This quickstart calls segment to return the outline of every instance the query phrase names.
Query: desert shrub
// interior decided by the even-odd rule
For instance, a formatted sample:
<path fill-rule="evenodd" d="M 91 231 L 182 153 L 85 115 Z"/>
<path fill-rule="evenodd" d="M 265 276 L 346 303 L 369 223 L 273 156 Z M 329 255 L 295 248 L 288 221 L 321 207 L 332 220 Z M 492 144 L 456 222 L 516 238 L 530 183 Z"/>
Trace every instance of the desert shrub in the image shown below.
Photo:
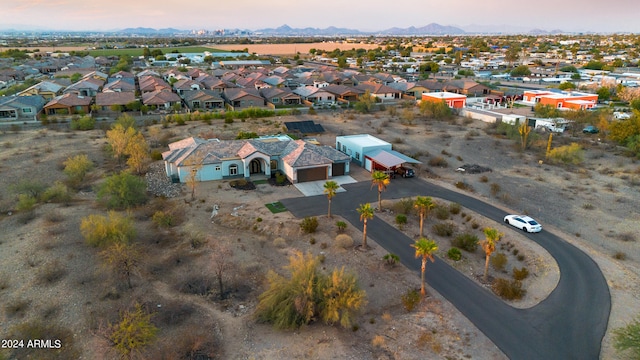
<path fill-rule="evenodd" d="M 413 210 L 414 206 L 414 201 L 410 198 L 404 198 L 399 200 L 394 203 L 393 208 L 394 212 L 402 214 L 411 214 Z"/>
<path fill-rule="evenodd" d="M 458 181 L 453 184 L 459 189 L 464 190 L 472 192 L 474 191 L 474 189 L 472 185 L 464 181 Z"/>
<path fill-rule="evenodd" d="M 507 256 L 503 253 L 497 253 L 491 257 L 490 261 L 493 267 L 496 271 L 503 271 L 505 268 L 508 262 Z"/>
<path fill-rule="evenodd" d="M 354 246 L 354 241 L 352 237 L 346 234 L 340 234 L 336 236 L 335 241 L 335 245 L 341 248 L 345 249 L 350 248 Z"/>
<path fill-rule="evenodd" d="M 626 253 L 619 251 L 613 255 L 614 260 L 615 259 L 620 260 L 625 260 L 626 258 Z"/>
<path fill-rule="evenodd" d="M 487 176 L 486 175 L 482 175 L 479 179 L 479 181 L 483 183 L 487 183 L 489 180 Z"/>
<path fill-rule="evenodd" d="M 457 261 L 461 260 L 462 256 L 462 255 L 461 251 L 457 248 L 455 247 L 453 247 L 449 249 L 447 253 L 447 257 L 452 260 Z"/>
<path fill-rule="evenodd" d="M 347 223 L 343 221 L 338 221 L 337 220 L 336 225 L 338 229 L 338 232 L 344 232 L 347 226 Z"/>
<path fill-rule="evenodd" d="M 37 359 L 58 360 L 75 359 L 80 358 L 80 353 L 74 343 L 74 335 L 72 331 L 53 322 L 38 319 L 22 323 L 11 328 L 10 333 L 6 338 L 21 339 L 25 339 L 25 346 L 14 350 L 11 355 L 11 359 Z M 58 345 L 59 342 L 60 347 L 43 348 L 31 347 L 26 347 L 26 339 L 49 339 L 53 340 L 52 346 Z M 0 358 L 4 358 L 0 354 Z"/>
<path fill-rule="evenodd" d="M 45 185 L 39 182 L 30 180 L 23 180 L 10 187 L 12 191 L 17 194 L 25 194 L 30 196 L 38 200 L 46 188 Z"/>
<path fill-rule="evenodd" d="M 421 296 L 419 291 L 415 289 L 409 289 L 406 293 L 401 296 L 401 298 L 404 308 L 409 312 L 413 311 L 418 304 L 419 304 L 421 300 Z"/>
<path fill-rule="evenodd" d="M 46 264 L 39 268 L 36 277 L 38 284 L 52 284 L 62 279 L 67 273 L 66 268 L 59 261 L 55 260 Z"/>
<path fill-rule="evenodd" d="M 584 161 L 584 151 L 580 145 L 576 143 L 571 143 L 573 144 L 558 147 L 553 149 L 549 153 L 549 160 L 553 163 L 561 163 L 565 164 L 578 165 Z"/>
<path fill-rule="evenodd" d="M 17 317 L 23 317 L 32 303 L 28 300 L 16 298 L 5 302 L 4 307 L 5 313 L 7 316 L 12 318 Z"/>
<path fill-rule="evenodd" d="M 494 282 L 492 286 L 492 290 L 499 296 L 504 299 L 509 300 L 517 300 L 521 299 L 526 294 L 526 290 L 522 288 L 522 283 L 517 280 L 510 280 L 502 278 L 497 278 Z"/>
<path fill-rule="evenodd" d="M 152 315 L 143 309 L 140 304 L 136 304 L 134 309 L 121 312 L 119 321 L 114 324 L 109 324 L 108 333 L 108 337 L 113 347 L 121 354 L 125 357 L 129 357 L 133 353 L 135 353 L 155 340 L 158 330 L 151 321 Z"/>
<path fill-rule="evenodd" d="M 127 172 L 122 172 L 108 177 L 99 188 L 97 194 L 98 201 L 110 209 L 126 209 L 147 202 L 146 183 L 142 178 L 133 175 Z"/>
<path fill-rule="evenodd" d="M 207 295 L 213 290 L 215 285 L 213 279 L 209 277 L 202 275 L 193 275 L 180 280 L 176 286 L 176 290 L 182 293 L 188 294 L 201 295 Z"/>
<path fill-rule="evenodd" d="M 176 223 L 173 214 L 172 214 L 168 212 L 161 211 L 157 211 L 152 215 L 152 220 L 155 225 L 159 227 L 168 228 L 176 225 Z"/>
<path fill-rule="evenodd" d="M 132 219 L 117 212 L 111 211 L 107 217 L 100 215 L 89 215 L 81 219 L 80 230 L 81 234 L 90 245 L 98 247 L 105 247 L 116 242 L 129 243 L 134 237 L 136 233 Z"/>
<path fill-rule="evenodd" d="M 88 173 L 92 170 L 94 165 L 87 155 L 82 154 L 67 158 L 63 163 L 64 167 L 63 171 L 67 177 L 67 182 L 69 186 L 77 188 L 81 185 L 85 178 Z"/>
<path fill-rule="evenodd" d="M 96 122 L 94 118 L 89 115 L 88 115 L 78 118 L 72 118 L 70 125 L 71 130 L 78 130 L 83 131 L 92 130 L 95 128 L 95 124 Z"/>
<path fill-rule="evenodd" d="M 453 246 L 464 250 L 472 253 L 476 251 L 478 244 L 479 240 L 477 236 L 473 234 L 469 233 L 465 233 L 458 235 L 451 241 Z"/>
<path fill-rule="evenodd" d="M 520 268 L 522 269 L 518 269 L 514 267 L 512 271 L 513 279 L 516 280 L 523 280 L 527 278 L 529 276 L 529 272 L 527 268 L 525 267 Z"/>
<path fill-rule="evenodd" d="M 16 210 L 20 212 L 28 212 L 32 211 L 37 203 L 37 199 L 34 197 L 28 194 L 19 194 L 18 197 L 18 202 L 16 205 Z"/>
<path fill-rule="evenodd" d="M 439 167 L 444 168 L 448 167 L 448 162 L 444 158 L 440 156 L 436 156 L 436 157 L 431 158 L 428 163 L 430 166 L 435 167 Z"/>
<path fill-rule="evenodd" d="M 593 204 L 589 203 L 586 203 L 582 205 L 582 208 L 586 210 L 591 210 L 595 209 L 595 206 Z"/>
<path fill-rule="evenodd" d="M 407 216 L 404 214 L 398 214 L 397 216 L 396 214 L 395 221 L 398 226 L 401 227 L 407 223 Z"/>
<path fill-rule="evenodd" d="M 310 322 L 315 319 L 319 319 L 328 324 L 339 323 L 344 329 L 352 326 L 352 319 L 356 312 L 366 303 L 364 291 L 359 288 L 356 277 L 342 269 L 334 269 L 330 274 L 326 274 L 318 269 L 320 260 L 312 255 L 296 252 L 289 260 L 289 265 L 285 267 L 289 272 L 288 277 L 282 276 L 273 271 L 267 273 L 268 289 L 259 296 L 259 303 L 255 312 L 256 316 L 259 321 L 270 323 L 277 328 L 284 329 L 297 328 Z"/>
<path fill-rule="evenodd" d="M 193 249 L 198 249 L 202 247 L 208 242 L 208 238 L 203 233 L 197 232 L 191 232 L 187 234 L 186 235 L 186 236 L 189 241 L 189 243 Z"/>
<path fill-rule="evenodd" d="M 624 233 L 618 234 L 617 238 L 622 241 L 625 242 L 634 242 L 636 241 L 636 237 L 634 233 L 628 232 Z"/>
<path fill-rule="evenodd" d="M 72 200 L 72 195 L 68 187 L 62 182 L 56 181 L 52 186 L 46 189 L 42 195 L 42 202 L 60 203 L 67 204 Z"/>
<path fill-rule="evenodd" d="M 450 213 L 455 215 L 460 213 L 461 211 L 461 205 L 457 203 L 450 203 L 449 205 L 449 209 Z"/>
<path fill-rule="evenodd" d="M 471 225 L 472 229 L 477 229 L 479 228 L 479 224 L 478 223 L 474 221 Z"/>
<path fill-rule="evenodd" d="M 618 328 L 613 330 L 614 336 L 614 346 L 617 351 L 624 351 L 629 350 L 632 359 L 640 359 L 640 341 L 637 340 L 640 338 L 640 321 L 636 318 L 631 322 L 624 327 Z"/>
<path fill-rule="evenodd" d="M 441 236 L 452 236 L 456 229 L 456 225 L 454 223 L 450 222 L 444 222 L 446 223 L 441 223 L 435 224 L 431 227 L 436 235 Z"/>
<path fill-rule="evenodd" d="M 44 218 L 48 223 L 53 224 L 62 222 L 65 218 L 57 211 L 54 210 L 49 212 L 44 216 Z"/>
<path fill-rule="evenodd" d="M 495 183 L 491 183 L 490 187 L 490 191 L 493 196 L 496 196 L 501 191 L 501 187 L 499 184 Z"/>
<path fill-rule="evenodd" d="M 317 217 L 306 217 L 301 221 L 300 226 L 301 230 L 305 233 L 315 233 L 319 225 Z"/>
<path fill-rule="evenodd" d="M 391 253 L 389 253 L 383 256 L 383 260 L 385 260 L 385 263 L 390 266 L 395 266 L 400 260 L 399 256 L 395 254 Z"/>
<path fill-rule="evenodd" d="M 286 240 L 285 239 L 281 237 L 278 237 L 273 240 L 273 245 L 278 248 L 283 248 L 287 246 Z"/>
<path fill-rule="evenodd" d="M 441 204 L 436 204 L 436 205 L 433 210 L 433 213 L 436 218 L 440 220 L 446 220 L 450 218 L 450 214 L 449 210 L 445 205 Z"/>
<path fill-rule="evenodd" d="M 372 340 L 372 346 L 376 348 L 381 348 L 385 346 L 385 339 L 384 337 L 380 335 L 376 335 Z"/>

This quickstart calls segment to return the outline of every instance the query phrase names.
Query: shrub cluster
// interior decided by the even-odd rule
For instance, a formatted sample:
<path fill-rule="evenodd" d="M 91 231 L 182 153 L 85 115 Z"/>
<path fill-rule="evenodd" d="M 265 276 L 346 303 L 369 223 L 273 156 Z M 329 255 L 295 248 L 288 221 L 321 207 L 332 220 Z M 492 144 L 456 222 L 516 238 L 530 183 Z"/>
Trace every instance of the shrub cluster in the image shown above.
<path fill-rule="evenodd" d="M 510 280 L 502 278 L 497 278 L 494 282 L 492 286 L 493 291 L 499 296 L 504 299 L 511 300 L 517 300 L 521 299 L 526 294 L 526 290 L 522 288 L 522 283 L 518 280 Z"/>
<path fill-rule="evenodd" d="M 300 226 L 301 230 L 305 233 L 315 233 L 319 225 L 317 217 L 306 217 L 301 221 Z"/>
<path fill-rule="evenodd" d="M 421 296 L 418 290 L 414 289 L 409 289 L 406 293 L 402 295 L 401 299 L 404 307 L 409 312 L 413 311 L 418 304 L 419 304 L 421 300 Z"/>
<path fill-rule="evenodd" d="M 449 249 L 447 253 L 447 257 L 452 260 L 457 261 L 461 260 L 462 256 L 462 255 L 461 251 L 457 248 L 455 247 L 453 247 Z"/>
<path fill-rule="evenodd" d="M 452 236 L 456 230 L 456 226 L 454 223 L 450 222 L 444 222 L 446 223 L 441 223 L 435 224 L 431 227 L 436 235 L 441 236 Z"/>
<path fill-rule="evenodd" d="M 451 241 L 453 246 L 464 250 L 472 253 L 476 251 L 478 244 L 479 240 L 477 236 L 473 234 L 469 233 L 465 233 L 458 235 Z"/>

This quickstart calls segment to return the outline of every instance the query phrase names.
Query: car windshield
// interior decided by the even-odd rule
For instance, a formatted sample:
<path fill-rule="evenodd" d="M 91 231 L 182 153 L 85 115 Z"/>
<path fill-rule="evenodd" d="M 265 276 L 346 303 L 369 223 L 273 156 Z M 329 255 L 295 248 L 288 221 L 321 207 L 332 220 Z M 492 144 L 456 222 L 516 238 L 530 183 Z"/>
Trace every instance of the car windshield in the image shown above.
<path fill-rule="evenodd" d="M 535 220 L 531 220 L 527 222 L 531 225 L 538 225 L 538 224 Z"/>

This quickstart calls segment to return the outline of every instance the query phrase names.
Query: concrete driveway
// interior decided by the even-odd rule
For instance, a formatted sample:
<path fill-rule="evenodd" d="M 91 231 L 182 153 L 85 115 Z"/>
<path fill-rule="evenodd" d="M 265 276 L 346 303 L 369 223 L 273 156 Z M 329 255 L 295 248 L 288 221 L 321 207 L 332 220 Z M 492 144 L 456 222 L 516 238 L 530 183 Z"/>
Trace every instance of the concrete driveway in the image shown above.
<path fill-rule="evenodd" d="M 294 185 L 303 195 L 307 197 L 311 196 L 324 195 L 324 184 L 329 180 L 321 180 L 317 181 L 313 181 L 294 184 Z M 342 192 L 347 191 L 340 185 L 347 184 L 356 183 L 356 180 L 350 176 L 346 175 L 342 176 L 338 176 L 328 179 L 334 181 L 340 186 L 337 192 Z"/>

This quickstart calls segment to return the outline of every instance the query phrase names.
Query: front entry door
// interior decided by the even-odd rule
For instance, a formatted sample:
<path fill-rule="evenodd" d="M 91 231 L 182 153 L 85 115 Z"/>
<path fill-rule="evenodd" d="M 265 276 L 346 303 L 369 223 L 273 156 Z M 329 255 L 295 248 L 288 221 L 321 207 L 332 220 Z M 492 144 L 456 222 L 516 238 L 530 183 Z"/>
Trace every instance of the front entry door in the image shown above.
<path fill-rule="evenodd" d="M 260 160 L 256 159 L 252 159 L 250 163 L 250 173 L 252 174 L 256 173 L 260 173 L 262 172 Z"/>

